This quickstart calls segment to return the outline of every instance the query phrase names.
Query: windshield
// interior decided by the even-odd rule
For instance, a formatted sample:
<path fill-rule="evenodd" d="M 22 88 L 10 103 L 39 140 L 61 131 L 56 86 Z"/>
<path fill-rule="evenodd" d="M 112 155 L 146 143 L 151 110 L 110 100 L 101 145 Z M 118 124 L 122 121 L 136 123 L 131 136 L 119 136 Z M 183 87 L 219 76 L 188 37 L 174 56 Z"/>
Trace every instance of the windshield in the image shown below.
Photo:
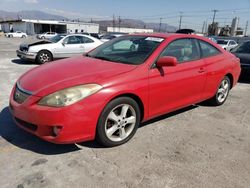
<path fill-rule="evenodd" d="M 218 39 L 217 44 L 226 45 L 227 45 L 228 41 L 224 40 L 219 40 Z"/>
<path fill-rule="evenodd" d="M 57 43 L 59 41 L 64 37 L 67 35 L 57 35 L 53 37 L 48 40 L 52 42 L 54 43 Z"/>
<path fill-rule="evenodd" d="M 132 64 L 136 65 L 141 64 L 146 60 L 159 45 L 159 44 L 165 39 L 157 37 L 137 36 L 122 36 L 124 37 L 119 37 L 104 44 L 98 47 L 94 50 L 87 54 L 86 55 L 94 58 L 101 59 L 109 61 L 122 63 L 127 64 Z"/>

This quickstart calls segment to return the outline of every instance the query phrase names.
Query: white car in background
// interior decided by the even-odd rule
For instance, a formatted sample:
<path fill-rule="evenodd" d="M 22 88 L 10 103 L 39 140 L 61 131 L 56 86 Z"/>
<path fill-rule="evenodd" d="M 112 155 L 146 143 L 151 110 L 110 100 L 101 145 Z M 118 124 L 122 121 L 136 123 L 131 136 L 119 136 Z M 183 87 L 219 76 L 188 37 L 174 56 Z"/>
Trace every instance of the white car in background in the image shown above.
<path fill-rule="evenodd" d="M 217 41 L 217 45 L 218 44 L 224 49 L 228 51 L 229 51 L 239 45 L 233 40 L 228 40 L 218 39 Z"/>
<path fill-rule="evenodd" d="M 41 41 L 31 44 L 21 44 L 19 48 L 16 52 L 18 57 L 25 60 L 34 61 L 37 63 L 42 64 L 48 62 L 55 60 L 53 59 L 65 58 L 86 53 L 95 48 L 103 43 L 98 39 L 95 38 L 91 36 L 78 34 L 72 34 L 68 35 L 64 34 L 59 34 L 54 37 L 48 40 Z"/>
<path fill-rule="evenodd" d="M 8 37 L 12 38 L 13 37 L 22 38 L 26 38 L 27 36 L 27 34 L 23 32 L 19 31 L 14 32 L 6 33 L 5 36 Z"/>
<path fill-rule="evenodd" d="M 102 42 L 106 42 L 118 37 L 125 35 L 123 34 L 108 34 L 101 36 L 100 39 Z"/>
<path fill-rule="evenodd" d="M 49 39 L 54 37 L 58 34 L 55 32 L 47 32 L 37 35 L 37 38 L 40 39 Z"/>

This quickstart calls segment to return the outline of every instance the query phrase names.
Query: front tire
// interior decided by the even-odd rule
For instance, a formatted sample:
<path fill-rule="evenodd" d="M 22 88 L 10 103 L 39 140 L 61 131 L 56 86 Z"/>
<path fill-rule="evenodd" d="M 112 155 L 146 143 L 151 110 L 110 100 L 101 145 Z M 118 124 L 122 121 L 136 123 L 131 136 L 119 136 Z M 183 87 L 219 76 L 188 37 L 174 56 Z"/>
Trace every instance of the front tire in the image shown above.
<path fill-rule="evenodd" d="M 96 140 L 102 145 L 107 147 L 111 147 L 120 145 L 127 142 L 128 141 L 133 137 L 137 129 L 140 122 L 140 109 L 137 103 L 132 98 L 126 97 L 122 97 L 115 99 L 109 103 L 107 105 L 104 109 L 99 118 L 97 126 L 96 135 Z"/>
<path fill-rule="evenodd" d="M 53 60 L 53 58 L 52 54 L 48 51 L 43 50 L 41 51 L 37 54 L 36 61 L 37 63 L 42 64 L 49 62 Z"/>
<path fill-rule="evenodd" d="M 221 82 L 217 90 L 215 95 L 214 96 L 214 97 L 209 100 L 210 104 L 214 105 L 215 106 L 219 106 L 223 104 L 226 100 L 229 94 L 229 93 L 231 86 L 231 82 L 228 76 L 225 76 Z"/>

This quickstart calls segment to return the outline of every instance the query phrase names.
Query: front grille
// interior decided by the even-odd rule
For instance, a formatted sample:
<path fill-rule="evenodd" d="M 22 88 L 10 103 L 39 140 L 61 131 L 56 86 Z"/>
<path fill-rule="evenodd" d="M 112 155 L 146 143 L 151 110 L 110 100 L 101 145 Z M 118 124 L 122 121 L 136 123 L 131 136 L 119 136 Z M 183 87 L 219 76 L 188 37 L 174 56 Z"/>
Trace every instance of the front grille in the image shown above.
<path fill-rule="evenodd" d="M 30 123 L 29 123 L 17 118 L 15 118 L 16 122 L 22 126 L 32 131 L 36 131 L 38 127 L 36 127 L 38 126 Z"/>
<path fill-rule="evenodd" d="M 21 104 L 31 95 L 27 93 L 18 88 L 18 86 L 16 86 L 16 87 L 13 98 L 15 99 L 13 100 L 20 104 Z"/>

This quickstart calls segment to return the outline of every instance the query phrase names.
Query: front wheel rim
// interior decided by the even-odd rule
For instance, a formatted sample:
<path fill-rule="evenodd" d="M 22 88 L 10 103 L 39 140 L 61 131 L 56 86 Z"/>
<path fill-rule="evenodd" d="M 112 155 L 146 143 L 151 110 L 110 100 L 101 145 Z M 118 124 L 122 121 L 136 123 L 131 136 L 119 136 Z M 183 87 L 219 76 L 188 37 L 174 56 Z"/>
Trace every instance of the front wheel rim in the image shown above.
<path fill-rule="evenodd" d="M 48 54 L 46 53 L 41 53 L 39 57 L 40 61 L 43 63 L 49 62 L 50 60 L 50 58 Z"/>
<path fill-rule="evenodd" d="M 228 80 L 226 79 L 224 79 L 221 83 L 217 92 L 217 100 L 221 103 L 223 103 L 226 99 L 228 95 L 229 91 L 229 86 L 230 88 L 229 84 L 230 84 Z"/>
<path fill-rule="evenodd" d="M 125 104 L 121 104 L 112 109 L 106 119 L 105 124 L 105 133 L 109 140 L 113 141 L 114 142 L 119 142 L 124 140 L 130 136 L 134 129 L 136 124 L 136 113 L 134 109 L 131 105 Z"/>

